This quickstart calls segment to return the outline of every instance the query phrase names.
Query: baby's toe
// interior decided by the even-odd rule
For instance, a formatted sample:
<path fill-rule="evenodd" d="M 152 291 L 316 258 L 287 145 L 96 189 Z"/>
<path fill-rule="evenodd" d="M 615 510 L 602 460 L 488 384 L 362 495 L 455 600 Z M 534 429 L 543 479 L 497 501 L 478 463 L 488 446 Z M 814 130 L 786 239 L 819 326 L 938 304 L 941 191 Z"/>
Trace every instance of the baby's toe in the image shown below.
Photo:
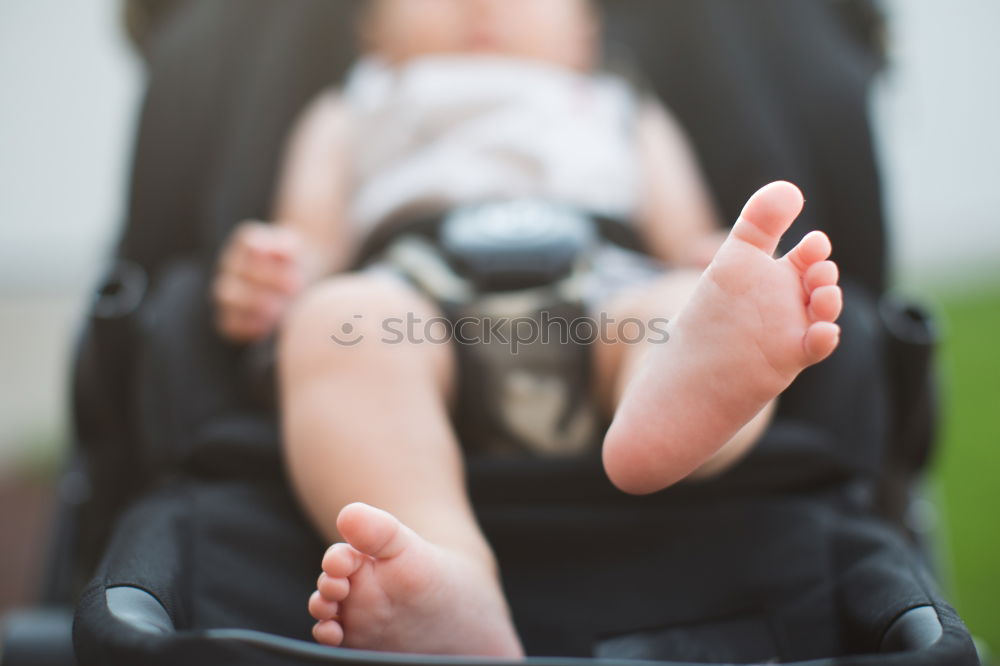
<path fill-rule="evenodd" d="M 388 512 L 363 503 L 352 503 L 340 511 L 337 522 L 338 531 L 353 547 L 359 559 L 358 568 L 367 556 L 380 559 L 392 558 L 419 542 L 419 537 Z"/>
<path fill-rule="evenodd" d="M 354 574 L 362 565 L 366 556 L 347 543 L 336 543 L 328 548 L 322 561 L 322 570 L 330 576 L 337 578 L 346 578 Z"/>
<path fill-rule="evenodd" d="M 312 633 L 315 640 L 320 643 L 331 646 L 338 646 L 343 642 L 344 634 L 342 626 L 336 620 L 324 620 L 316 623 L 313 628 Z"/>
<path fill-rule="evenodd" d="M 347 598 L 350 590 L 350 583 L 348 578 L 332 577 L 324 572 L 319 577 L 317 584 L 317 590 L 324 599 L 331 602 L 342 601 Z"/>
<path fill-rule="evenodd" d="M 839 280 L 839 269 L 836 263 L 828 260 L 824 260 L 815 263 L 808 268 L 804 274 L 803 281 L 807 293 L 811 293 L 818 288 L 837 284 Z"/>
<path fill-rule="evenodd" d="M 311 616 L 318 621 L 330 620 L 336 617 L 339 610 L 339 603 L 335 601 L 331 601 L 323 597 L 317 589 L 310 597 L 308 604 L 308 609 Z"/>
<path fill-rule="evenodd" d="M 810 294 L 809 311 L 812 321 L 834 322 L 841 313 L 843 302 L 842 292 L 839 286 L 833 285 L 819 287 Z"/>
<path fill-rule="evenodd" d="M 803 340 L 803 345 L 808 365 L 818 363 L 830 356 L 839 344 L 840 328 L 834 323 L 822 321 L 812 324 L 807 330 Z"/>
<path fill-rule="evenodd" d="M 796 186 L 787 182 L 774 182 L 760 189 L 752 196 L 744 208 L 732 231 L 732 237 L 755 246 L 769 255 L 773 255 L 782 236 L 801 212 L 804 202 L 802 194 Z"/>
<path fill-rule="evenodd" d="M 794 248 L 787 253 L 786 257 L 800 274 L 804 275 L 812 265 L 828 259 L 832 252 L 832 245 L 827 235 L 820 231 L 812 231 L 805 236 Z"/>

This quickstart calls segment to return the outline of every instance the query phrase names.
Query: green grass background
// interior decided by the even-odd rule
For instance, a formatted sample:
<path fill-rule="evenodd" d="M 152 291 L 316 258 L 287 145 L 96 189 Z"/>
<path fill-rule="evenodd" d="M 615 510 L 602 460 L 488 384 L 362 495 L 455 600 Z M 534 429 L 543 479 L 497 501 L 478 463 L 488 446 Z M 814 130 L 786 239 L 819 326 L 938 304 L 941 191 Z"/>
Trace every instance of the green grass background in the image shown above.
<path fill-rule="evenodd" d="M 1000 277 L 971 288 L 953 288 L 932 294 L 944 337 L 940 352 L 944 421 L 932 478 L 933 492 L 941 519 L 937 527 L 942 578 L 948 598 L 956 607 L 977 639 L 987 646 L 995 662 L 1000 650 L 1000 281 Z"/>

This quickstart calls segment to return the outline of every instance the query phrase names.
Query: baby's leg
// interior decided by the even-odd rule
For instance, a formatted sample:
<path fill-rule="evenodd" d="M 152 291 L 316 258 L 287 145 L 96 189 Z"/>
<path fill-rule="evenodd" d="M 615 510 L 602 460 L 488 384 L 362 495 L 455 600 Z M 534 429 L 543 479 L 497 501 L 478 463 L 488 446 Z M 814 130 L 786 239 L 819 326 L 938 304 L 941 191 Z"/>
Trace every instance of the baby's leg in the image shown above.
<path fill-rule="evenodd" d="M 323 643 L 379 650 L 517 656 L 521 651 L 499 583 L 494 556 L 478 528 L 465 491 L 460 449 L 449 423 L 448 402 L 453 386 L 453 352 L 449 346 L 423 340 L 426 322 L 439 315 L 433 306 L 399 281 L 384 276 L 356 275 L 332 279 L 312 289 L 293 309 L 282 332 L 279 356 L 284 443 L 290 476 L 305 508 L 326 538 L 338 542 L 325 555 L 317 591 L 309 601 L 309 610 L 319 621 L 313 633 Z M 406 321 L 419 320 L 414 339 L 405 334 Z"/>
<path fill-rule="evenodd" d="M 824 234 L 813 232 L 783 258 L 772 258 L 781 236 L 790 226 L 804 205 L 800 191 L 788 183 L 773 183 L 752 196 L 732 232 L 667 327 L 670 341 L 647 348 L 619 349 L 602 363 L 619 371 L 618 410 L 604 441 L 604 466 L 614 484 L 627 492 L 648 493 L 667 487 L 705 465 L 718 466 L 734 458 L 760 434 L 768 407 L 804 368 L 828 357 L 838 344 L 839 329 L 834 323 L 842 306 L 836 266 L 827 260 L 832 247 Z"/>

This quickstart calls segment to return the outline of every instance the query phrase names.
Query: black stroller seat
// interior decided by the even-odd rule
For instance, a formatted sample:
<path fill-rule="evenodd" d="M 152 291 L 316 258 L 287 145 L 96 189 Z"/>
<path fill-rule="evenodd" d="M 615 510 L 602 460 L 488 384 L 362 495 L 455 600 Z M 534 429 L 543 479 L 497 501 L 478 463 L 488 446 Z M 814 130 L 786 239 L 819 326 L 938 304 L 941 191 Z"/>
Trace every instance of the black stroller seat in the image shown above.
<path fill-rule="evenodd" d="M 536 657 L 524 663 L 607 666 L 639 659 L 672 664 L 709 663 L 767 663 L 779 657 L 793 664 L 931 664 L 976 663 L 961 621 L 938 597 L 911 547 L 879 521 L 847 508 L 851 499 L 818 493 L 809 497 L 790 492 L 788 496 L 741 497 L 737 505 L 691 494 L 672 509 L 639 504 L 596 508 L 580 503 L 543 509 L 529 496 L 523 505 L 480 506 L 479 516 L 505 567 L 505 584 L 523 640 Z M 309 592 L 316 553 L 323 551 L 280 481 L 186 481 L 163 488 L 128 510 L 96 579 L 86 592 L 78 609 L 77 646 L 82 663 L 345 664 L 466 664 L 481 660 L 370 653 L 321 647 L 310 641 L 300 599 Z M 561 475 L 593 477 L 595 470 L 581 467 Z M 634 535 L 655 530 L 659 537 L 637 544 Z"/>
<path fill-rule="evenodd" d="M 832 237 L 845 288 L 842 346 L 830 360 L 805 372 L 782 398 L 774 423 L 753 452 L 736 468 L 711 482 L 681 485 L 645 498 L 627 497 L 609 485 L 596 454 L 553 459 L 467 457 L 469 489 L 480 522 L 499 559 L 514 619 L 532 664 L 719 663 L 801 662 L 827 666 L 977 664 L 969 633 L 935 587 L 921 550 L 899 517 L 930 448 L 932 421 L 926 400 L 931 336 L 922 317 L 885 299 L 884 224 L 864 102 L 877 58 L 865 42 L 863 0 L 615 0 L 606 2 L 610 35 L 625 45 L 688 132 L 725 218 L 735 219 L 746 196 L 768 180 L 792 179 L 807 193 L 809 207 L 784 240 L 787 247 L 816 227 Z M 382 654 L 322 647 L 310 641 L 306 604 L 324 547 L 295 503 L 284 474 L 273 404 L 246 381 L 246 351 L 222 343 L 213 330 L 208 288 L 215 254 L 233 225 L 242 219 L 266 219 L 283 141 L 297 113 L 316 92 L 340 78 L 352 56 L 349 35 L 354 0 L 162 0 L 144 43 L 150 76 L 135 161 L 128 218 L 114 269 L 82 338 L 76 378 L 77 476 L 88 480 L 89 494 L 65 510 L 73 530 L 58 561 L 59 599 L 78 599 L 73 637 L 80 664 L 479 664 L 482 660 Z"/>

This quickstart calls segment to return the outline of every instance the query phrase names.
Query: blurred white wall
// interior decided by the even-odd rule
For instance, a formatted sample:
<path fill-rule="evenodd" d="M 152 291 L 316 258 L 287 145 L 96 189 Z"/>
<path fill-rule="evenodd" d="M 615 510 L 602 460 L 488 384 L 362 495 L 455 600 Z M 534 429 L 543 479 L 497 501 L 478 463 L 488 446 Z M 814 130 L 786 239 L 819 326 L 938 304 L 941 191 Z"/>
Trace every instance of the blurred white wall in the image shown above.
<path fill-rule="evenodd" d="M 0 0 L 0 337 L 0 470 L 27 447 L 45 446 L 61 439 L 70 347 L 84 293 L 96 279 L 120 216 L 135 114 L 142 74 L 118 27 L 118 0 Z"/>
<path fill-rule="evenodd" d="M 882 0 L 890 18 L 891 66 L 876 90 L 873 114 L 884 173 L 886 201 L 893 231 L 892 240 L 899 282 L 905 287 L 962 282 L 978 276 L 1000 277 L 1000 113 L 1000 43 L 995 36 L 1000 24 L 1000 3 L 996 0 Z"/>
<path fill-rule="evenodd" d="M 141 81 L 139 68 L 118 27 L 118 0 L 0 0 L 0 78 L 3 102 L 0 106 L 0 187 L 4 188 L 0 203 L 0 292 L 63 295 L 91 276 L 97 257 L 107 246 L 109 229 L 119 217 L 135 107 Z"/>
<path fill-rule="evenodd" d="M 40 441 L 57 441 L 63 431 L 68 353 L 83 299 L 102 265 L 120 219 L 136 109 L 141 89 L 141 70 L 119 30 L 117 0 L 0 0 L 0 344 L 0 468 Z M 927 284 L 992 270 L 1000 263 L 1000 170 L 997 165 L 1000 146 L 996 109 L 1000 107 L 1000 46 L 993 34 L 1000 23 L 1000 3 L 995 0 L 886 0 L 892 24 L 892 69 L 879 86 L 873 109 L 886 179 L 887 205 L 893 220 L 895 252 L 903 284 Z"/>

